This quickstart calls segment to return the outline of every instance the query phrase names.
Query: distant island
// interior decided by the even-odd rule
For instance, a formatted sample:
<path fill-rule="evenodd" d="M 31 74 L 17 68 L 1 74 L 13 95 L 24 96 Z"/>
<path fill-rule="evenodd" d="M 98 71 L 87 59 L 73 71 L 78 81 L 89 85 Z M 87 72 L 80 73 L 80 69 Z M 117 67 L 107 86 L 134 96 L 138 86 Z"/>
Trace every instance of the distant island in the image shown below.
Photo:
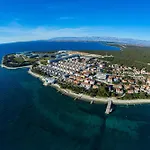
<path fill-rule="evenodd" d="M 6 55 L 3 57 L 1 66 L 10 69 L 16 69 L 24 67 L 29 67 L 29 73 L 34 76 L 40 78 L 45 86 L 49 85 L 56 88 L 59 91 L 66 95 L 74 97 L 74 100 L 81 99 L 89 101 L 92 103 L 107 103 L 110 98 L 115 104 L 131 104 L 146 103 L 150 103 L 150 63 L 148 62 L 150 57 L 150 52 L 146 46 L 145 48 L 134 46 L 129 46 L 125 45 L 127 46 L 122 46 L 120 51 L 89 51 L 85 52 L 77 51 L 65 51 L 67 50 L 44 52 L 26 52 L 10 54 Z"/>

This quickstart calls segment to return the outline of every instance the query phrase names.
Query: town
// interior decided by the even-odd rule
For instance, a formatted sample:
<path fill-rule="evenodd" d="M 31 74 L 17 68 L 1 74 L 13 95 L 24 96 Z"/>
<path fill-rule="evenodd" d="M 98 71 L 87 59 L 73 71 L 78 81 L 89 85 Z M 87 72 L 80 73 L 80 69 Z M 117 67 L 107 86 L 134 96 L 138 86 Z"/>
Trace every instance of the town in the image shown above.
<path fill-rule="evenodd" d="M 63 87 L 68 87 L 77 93 L 77 88 L 79 88 L 78 91 L 92 95 L 90 96 L 115 97 L 121 99 L 135 99 L 150 98 L 150 72 L 147 72 L 145 68 L 139 70 L 135 67 L 129 67 L 122 65 L 116 64 L 112 64 L 104 59 L 107 57 L 113 57 L 112 55 L 110 56 L 94 55 L 82 52 L 70 51 L 59 51 L 52 54 L 51 55 L 53 59 L 47 59 L 47 63 L 43 64 L 39 61 L 34 65 L 32 67 L 32 71 L 43 75 L 47 84 L 52 84 L 57 82 L 59 84 Z"/>

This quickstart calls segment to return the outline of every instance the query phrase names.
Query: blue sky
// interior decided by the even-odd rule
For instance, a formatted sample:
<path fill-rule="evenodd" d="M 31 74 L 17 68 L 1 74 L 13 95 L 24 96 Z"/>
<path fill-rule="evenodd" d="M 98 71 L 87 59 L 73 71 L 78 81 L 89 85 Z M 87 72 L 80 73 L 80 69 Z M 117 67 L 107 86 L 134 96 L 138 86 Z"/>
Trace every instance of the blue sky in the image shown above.
<path fill-rule="evenodd" d="M 74 36 L 78 37 L 87 36 L 105 36 L 125 38 L 132 38 L 139 39 L 150 40 L 150 2 L 147 0 L 89 0 L 39 0 L 27 0 L 23 1 L 19 0 L 0 0 L 0 43 L 8 42 L 47 39 L 54 37 L 63 37 Z"/>

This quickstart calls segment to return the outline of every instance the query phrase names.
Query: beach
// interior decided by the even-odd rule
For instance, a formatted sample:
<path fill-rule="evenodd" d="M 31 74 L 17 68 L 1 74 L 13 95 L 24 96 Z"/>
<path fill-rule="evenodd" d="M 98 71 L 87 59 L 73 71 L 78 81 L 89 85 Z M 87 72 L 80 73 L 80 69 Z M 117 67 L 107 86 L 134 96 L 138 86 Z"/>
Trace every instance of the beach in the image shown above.
<path fill-rule="evenodd" d="M 112 100 L 114 104 L 121 105 L 127 105 L 142 104 L 148 104 L 150 103 L 150 99 L 143 99 L 127 100 L 121 100 L 114 98 L 106 98 L 96 97 L 92 97 L 87 95 L 81 94 L 77 94 L 70 90 L 66 89 L 62 89 L 57 86 L 57 89 L 64 94 L 72 97 L 76 98 L 76 100 L 82 100 L 92 103 L 90 102 L 98 104 L 99 102 L 99 104 L 102 103 L 104 103 L 104 104 L 108 103 L 109 100 Z"/>

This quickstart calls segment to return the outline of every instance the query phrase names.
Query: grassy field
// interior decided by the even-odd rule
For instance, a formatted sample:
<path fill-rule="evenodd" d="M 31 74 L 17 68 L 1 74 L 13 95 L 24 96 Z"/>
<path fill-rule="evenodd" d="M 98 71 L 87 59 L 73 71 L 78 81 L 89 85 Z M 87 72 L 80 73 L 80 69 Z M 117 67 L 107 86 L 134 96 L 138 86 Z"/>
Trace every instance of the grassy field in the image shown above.
<path fill-rule="evenodd" d="M 44 58 L 40 59 L 41 64 L 46 65 L 48 60 L 50 60 L 50 58 L 48 57 L 46 58 Z"/>
<path fill-rule="evenodd" d="M 15 62 L 22 63 L 24 62 L 24 59 L 21 57 L 15 57 L 14 60 Z"/>

